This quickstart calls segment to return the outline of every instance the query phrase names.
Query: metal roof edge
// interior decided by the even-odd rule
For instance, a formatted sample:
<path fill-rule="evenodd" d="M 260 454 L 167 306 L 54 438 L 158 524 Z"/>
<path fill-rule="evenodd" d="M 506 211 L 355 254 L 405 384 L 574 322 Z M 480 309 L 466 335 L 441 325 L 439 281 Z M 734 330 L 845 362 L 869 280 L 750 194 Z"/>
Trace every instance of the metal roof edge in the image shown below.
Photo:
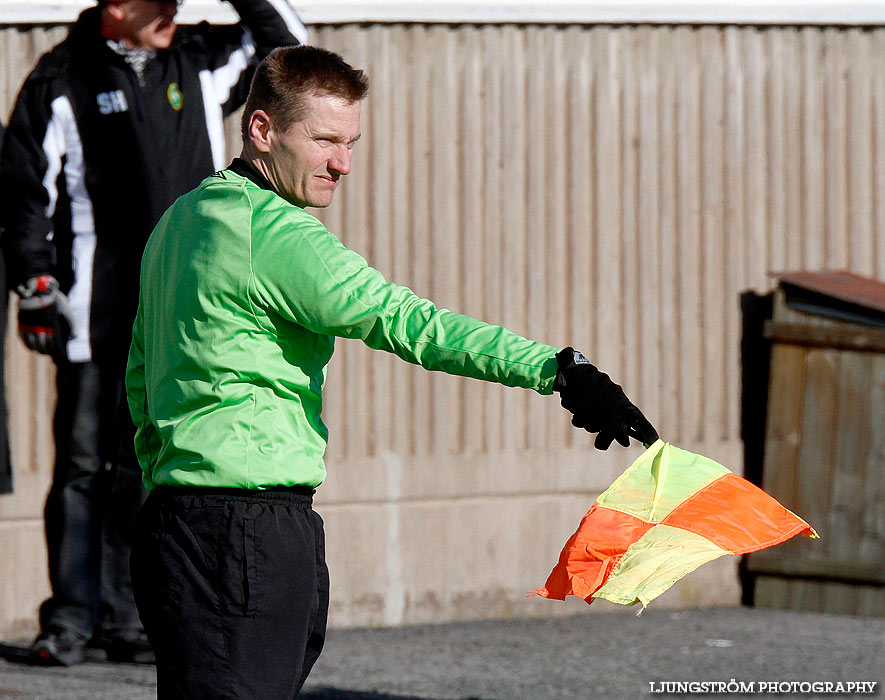
<path fill-rule="evenodd" d="M 863 276 L 847 270 L 826 270 L 814 271 L 799 270 L 768 273 L 781 282 L 844 302 L 880 312 L 885 312 L 885 281 Z"/>

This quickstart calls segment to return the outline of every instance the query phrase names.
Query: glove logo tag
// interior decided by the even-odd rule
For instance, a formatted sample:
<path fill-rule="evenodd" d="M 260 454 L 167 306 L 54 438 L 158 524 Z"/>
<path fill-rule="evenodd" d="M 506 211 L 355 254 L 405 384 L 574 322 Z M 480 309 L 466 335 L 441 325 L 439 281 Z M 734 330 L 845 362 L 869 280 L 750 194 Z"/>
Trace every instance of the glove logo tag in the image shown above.
<path fill-rule="evenodd" d="M 591 364 L 589 360 L 579 351 L 574 351 L 574 355 L 573 360 L 576 365 L 587 364 L 587 365 Z"/>

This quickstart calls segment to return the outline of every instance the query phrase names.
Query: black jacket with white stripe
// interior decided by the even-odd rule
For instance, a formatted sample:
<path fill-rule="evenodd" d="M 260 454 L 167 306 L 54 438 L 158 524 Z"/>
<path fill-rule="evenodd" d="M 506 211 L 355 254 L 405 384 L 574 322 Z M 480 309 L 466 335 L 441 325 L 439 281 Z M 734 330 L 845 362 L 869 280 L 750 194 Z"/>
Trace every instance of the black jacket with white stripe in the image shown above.
<path fill-rule="evenodd" d="M 228 26 L 179 26 L 172 47 L 159 51 L 144 69 L 141 84 L 126 60 L 111 49 L 101 35 L 99 8 L 84 10 L 63 42 L 42 57 L 23 85 L 9 122 L 0 157 L 0 223 L 11 287 L 39 274 L 54 274 L 71 303 L 80 333 L 68 343 L 68 358 L 74 362 L 109 357 L 125 360 L 136 308 L 140 262 L 146 239 L 164 211 L 178 196 L 198 185 L 207 175 L 226 166 L 223 119 L 244 103 L 256 62 L 277 46 L 304 42 L 307 32 L 285 0 L 230 0 L 242 22 Z"/>

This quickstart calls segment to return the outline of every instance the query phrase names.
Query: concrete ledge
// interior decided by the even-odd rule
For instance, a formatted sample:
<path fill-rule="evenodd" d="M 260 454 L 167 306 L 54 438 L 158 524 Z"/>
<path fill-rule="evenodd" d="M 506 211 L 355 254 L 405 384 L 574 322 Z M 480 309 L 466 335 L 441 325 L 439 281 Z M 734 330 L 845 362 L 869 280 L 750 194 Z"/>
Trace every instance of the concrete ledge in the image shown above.
<path fill-rule="evenodd" d="M 326 553 L 332 579 L 332 626 L 386 626 L 513 617 L 547 617 L 584 611 L 588 606 L 580 599 L 570 599 L 565 603 L 533 597 L 526 599 L 529 592 L 543 585 L 566 542 L 591 504 L 583 495 L 478 498 L 460 501 L 441 501 L 437 503 L 327 506 L 317 508 L 326 521 L 327 543 Z M 736 557 L 724 557 L 691 573 L 651 605 L 662 608 L 738 604 L 740 597 Z M 622 607 L 598 600 L 590 610 L 601 612 Z"/>
<path fill-rule="evenodd" d="M 46 550 L 42 519 L 0 522 L 0 550 L 3 554 L 4 566 L 15 568 L 14 572 L 4 571 L 3 583 L 0 587 L 0 639 L 30 639 L 38 632 L 37 616 L 38 606 L 49 594 L 48 575 L 46 565 Z"/>

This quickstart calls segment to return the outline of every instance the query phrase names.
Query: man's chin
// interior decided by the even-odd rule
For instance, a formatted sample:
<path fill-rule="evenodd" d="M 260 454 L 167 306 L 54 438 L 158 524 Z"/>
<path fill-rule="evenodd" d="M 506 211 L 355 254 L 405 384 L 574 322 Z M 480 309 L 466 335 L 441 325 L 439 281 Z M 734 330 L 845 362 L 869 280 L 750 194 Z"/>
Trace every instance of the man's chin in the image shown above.
<path fill-rule="evenodd" d="M 306 200 L 300 200 L 296 198 L 286 198 L 293 204 L 302 208 L 325 208 L 331 205 L 332 201 L 332 196 L 327 197 L 313 197 Z"/>
<path fill-rule="evenodd" d="M 305 207 L 316 208 L 325 208 L 331 205 L 332 201 L 330 197 L 327 201 L 323 200 L 324 201 L 319 201 L 315 200 L 308 203 L 304 205 Z"/>
<path fill-rule="evenodd" d="M 317 208 L 324 208 L 331 205 L 336 191 L 332 188 L 309 193 L 305 198 L 305 202 L 302 206 Z"/>
<path fill-rule="evenodd" d="M 157 28 L 150 36 L 149 44 L 151 49 L 158 50 L 166 49 L 171 46 L 177 27 L 174 23 L 163 25 Z"/>

